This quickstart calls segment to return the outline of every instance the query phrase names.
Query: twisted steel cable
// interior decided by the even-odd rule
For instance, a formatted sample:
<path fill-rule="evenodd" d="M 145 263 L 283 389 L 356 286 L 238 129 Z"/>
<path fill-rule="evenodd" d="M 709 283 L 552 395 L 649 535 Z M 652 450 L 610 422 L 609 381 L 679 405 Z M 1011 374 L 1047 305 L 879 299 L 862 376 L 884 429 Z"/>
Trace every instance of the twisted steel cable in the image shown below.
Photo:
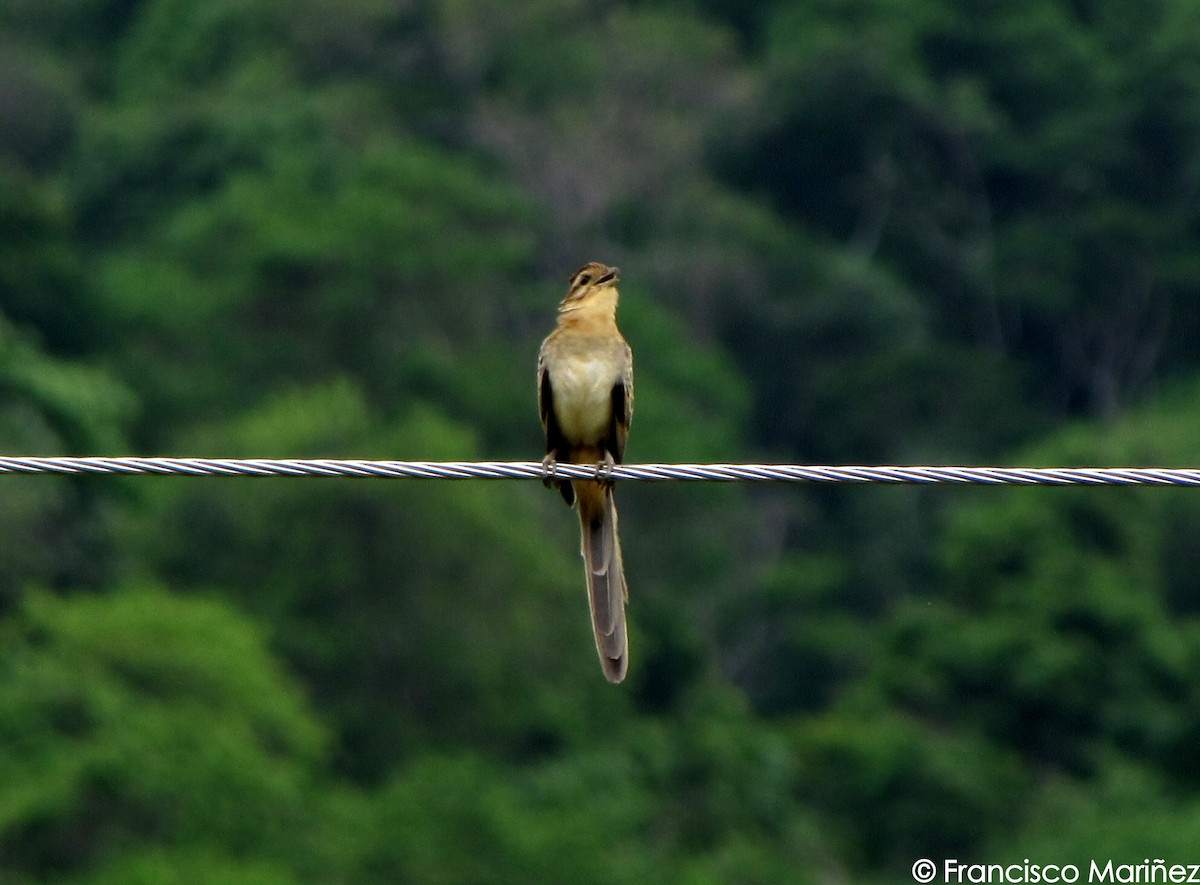
<path fill-rule="evenodd" d="M 1200 486 L 1200 468 L 1116 467 L 873 466 L 831 466 L 784 464 L 650 464 L 615 466 L 558 464 L 552 473 L 557 478 L 590 479 L 600 478 L 621 481 L 752 481 L 820 483 L 949 484 L 1002 485 L 1105 485 Z M 540 461 L 422 461 L 327 459 L 258 459 L 161 457 L 36 457 L 0 456 L 0 474 L 118 474 L 123 475 L 364 477 L 426 479 L 542 479 L 547 474 Z"/>

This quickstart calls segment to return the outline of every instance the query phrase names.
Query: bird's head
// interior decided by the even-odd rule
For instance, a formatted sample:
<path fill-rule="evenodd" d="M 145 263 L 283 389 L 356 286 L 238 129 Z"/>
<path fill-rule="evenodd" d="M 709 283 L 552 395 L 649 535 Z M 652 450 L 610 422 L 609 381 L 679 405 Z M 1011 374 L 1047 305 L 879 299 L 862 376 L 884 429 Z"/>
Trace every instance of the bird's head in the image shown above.
<path fill-rule="evenodd" d="M 590 262 L 579 269 L 572 275 L 568 292 L 560 304 L 561 311 L 574 309 L 598 294 L 602 293 L 609 294 L 615 301 L 616 293 L 616 284 L 619 280 L 619 269 L 596 262 Z"/>

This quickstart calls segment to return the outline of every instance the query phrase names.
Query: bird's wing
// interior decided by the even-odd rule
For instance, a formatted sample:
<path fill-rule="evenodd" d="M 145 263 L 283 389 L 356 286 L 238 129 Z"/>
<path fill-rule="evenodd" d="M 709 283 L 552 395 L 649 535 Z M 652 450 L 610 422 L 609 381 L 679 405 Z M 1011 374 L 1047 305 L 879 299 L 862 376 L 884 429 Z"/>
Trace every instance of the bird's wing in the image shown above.
<path fill-rule="evenodd" d="M 545 434 L 546 452 L 556 457 L 565 452 L 566 441 L 558 424 L 554 406 L 554 394 L 550 372 L 545 359 L 543 345 L 543 353 L 539 354 L 537 374 L 538 378 L 538 400 L 540 419 Z"/>
<path fill-rule="evenodd" d="M 611 395 L 612 409 L 612 419 L 606 447 L 617 464 L 622 463 L 633 412 L 634 398 L 632 356 L 629 346 L 622 341 L 624 352 L 624 362 L 625 368 L 620 379 L 614 384 Z"/>

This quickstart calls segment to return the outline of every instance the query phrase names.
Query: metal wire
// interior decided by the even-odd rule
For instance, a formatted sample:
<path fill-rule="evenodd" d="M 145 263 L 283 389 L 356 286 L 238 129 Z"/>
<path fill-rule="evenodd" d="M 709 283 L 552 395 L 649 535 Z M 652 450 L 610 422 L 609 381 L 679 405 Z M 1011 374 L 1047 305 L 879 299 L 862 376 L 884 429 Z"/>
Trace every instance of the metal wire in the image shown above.
<path fill-rule="evenodd" d="M 1000 485 L 1103 485 L 1200 486 L 1200 468 L 1117 467 L 1107 468 L 1069 467 L 907 466 L 815 466 L 788 464 L 659 464 L 617 466 L 558 464 L 552 474 L 558 478 L 651 481 L 767 481 L 816 483 L 953 484 Z M 416 461 L 312 459 L 265 459 L 134 457 L 0 457 L 0 474 L 120 474 L 124 475 L 368 477 L 426 479 L 543 479 L 547 473 L 540 461 Z"/>

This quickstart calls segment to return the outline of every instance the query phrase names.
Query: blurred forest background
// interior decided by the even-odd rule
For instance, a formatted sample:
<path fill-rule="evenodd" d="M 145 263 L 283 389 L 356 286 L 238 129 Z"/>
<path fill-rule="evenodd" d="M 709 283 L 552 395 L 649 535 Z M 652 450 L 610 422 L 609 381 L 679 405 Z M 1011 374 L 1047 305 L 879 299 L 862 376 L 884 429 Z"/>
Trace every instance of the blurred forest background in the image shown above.
<path fill-rule="evenodd" d="M 639 0 L 443 0 L 0 0 L 0 450 L 6 453 L 539 459 L 534 358 L 573 268 L 594 258 L 623 268 L 621 324 L 636 354 L 638 401 L 629 460 L 1183 465 L 1200 462 L 1200 5 L 1192 0 Z M 0 879 L 7 883 L 904 882 L 916 857 L 1087 864 L 1088 859 L 1193 861 L 1200 824 L 1200 494 L 1188 490 L 831 488 L 621 484 L 631 596 L 632 671 L 619 689 L 602 680 L 591 644 L 574 517 L 537 483 L 0 477 Z"/>

